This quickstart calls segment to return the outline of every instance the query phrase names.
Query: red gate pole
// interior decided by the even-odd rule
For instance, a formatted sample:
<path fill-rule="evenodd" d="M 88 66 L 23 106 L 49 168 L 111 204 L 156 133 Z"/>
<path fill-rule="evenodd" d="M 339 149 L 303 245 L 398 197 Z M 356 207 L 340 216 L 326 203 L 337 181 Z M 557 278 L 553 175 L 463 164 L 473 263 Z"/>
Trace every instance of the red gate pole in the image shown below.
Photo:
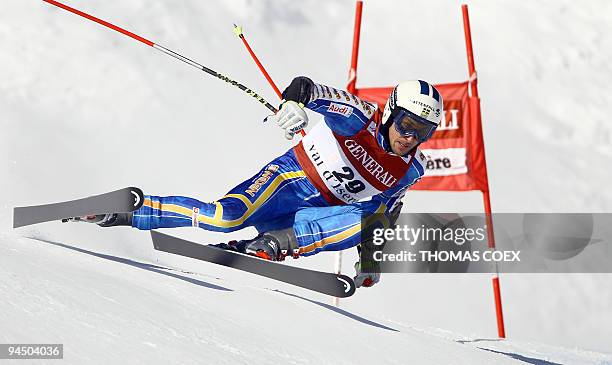
<path fill-rule="evenodd" d="M 468 6 L 463 3 L 462 10 L 463 20 L 467 54 L 469 75 L 472 97 L 479 99 L 477 85 L 477 76 L 475 68 L 472 44 L 470 24 L 469 19 Z M 495 271 L 493 274 L 492 280 L 496 313 L 497 320 L 498 334 L 499 338 L 505 338 L 505 331 L 503 315 L 498 267 L 495 263 Z M 495 250 L 495 243 L 489 189 L 488 180 L 488 176 L 486 168 L 486 156 L 485 158 L 484 173 L 487 178 L 487 184 L 486 189 L 483 193 L 484 206 L 487 226 L 488 242 L 488 246 L 490 250 Z M 482 125 L 480 107 L 476 111 L 479 124 Z M 483 158 L 485 155 L 484 146 L 484 137 L 481 141 L 483 148 Z"/>
<path fill-rule="evenodd" d="M 355 94 L 356 76 L 357 64 L 360 39 L 360 34 L 361 18 L 363 5 L 363 1 L 356 1 L 356 7 L 352 54 L 347 87 L 347 91 L 352 94 Z M 334 266 L 334 270 L 337 274 L 341 274 L 342 258 L 342 251 L 338 251 L 336 254 Z M 332 302 L 334 306 L 339 306 L 339 298 L 335 297 Z"/>
<path fill-rule="evenodd" d="M 363 1 L 356 1 L 356 8 L 354 30 L 353 46 L 352 51 L 351 63 L 348 80 L 347 89 L 348 93 L 355 94 L 355 89 L 356 83 L 358 54 L 359 50 L 360 36 L 361 16 L 362 16 Z"/>

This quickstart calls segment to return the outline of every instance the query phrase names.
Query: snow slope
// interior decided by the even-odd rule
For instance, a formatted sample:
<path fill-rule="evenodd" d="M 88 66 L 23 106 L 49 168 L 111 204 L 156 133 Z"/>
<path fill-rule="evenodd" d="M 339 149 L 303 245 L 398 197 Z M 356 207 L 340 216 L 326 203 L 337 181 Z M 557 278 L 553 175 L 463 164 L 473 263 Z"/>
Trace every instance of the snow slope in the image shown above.
<path fill-rule="evenodd" d="M 612 364 L 612 355 L 510 340 L 503 343 L 491 338 L 473 338 L 437 329 L 422 329 L 380 317 L 376 311 L 361 312 L 334 308 L 323 298 L 268 280 L 259 280 L 256 286 L 244 282 L 239 274 L 209 264 L 200 265 L 200 271 L 214 274 L 193 273 L 166 266 L 100 253 L 63 243 L 22 238 L 16 235 L 2 234 L 0 238 L 0 290 L 6 294 L 0 319 L 3 326 L 0 342 L 50 341 L 64 343 L 64 362 L 74 364 L 130 363 L 135 364 L 166 363 L 195 364 L 275 364 L 282 363 L 349 364 L 368 363 L 401 364 L 414 362 L 423 364 Z"/>
<path fill-rule="evenodd" d="M 75 346 L 86 341 L 87 325 L 52 319 L 55 310 L 67 318 L 98 318 L 97 325 L 118 343 L 122 329 L 93 311 L 91 303 L 107 303 L 112 315 L 130 328 L 131 343 L 148 338 L 159 345 L 173 337 L 167 333 L 179 304 L 189 305 L 188 310 L 177 309 L 184 333 L 222 337 L 221 346 L 230 346 L 234 334 L 254 348 L 243 332 L 265 337 L 287 328 L 285 336 L 306 336 L 300 344 L 316 343 L 319 350 L 303 354 L 304 363 L 320 360 L 324 353 L 336 363 L 349 354 L 326 343 L 339 343 L 338 336 L 362 336 L 352 350 L 370 360 L 365 350 L 387 332 L 325 307 L 329 300 L 287 287 L 282 289 L 303 299 L 262 289 L 280 287 L 257 278 L 153 252 L 147 234 L 126 229 L 103 230 L 50 223 L 12 231 L 12 207 L 76 198 L 131 185 L 141 186 L 146 193 L 189 195 L 212 201 L 291 146 L 274 127 L 260 124 L 267 111 L 234 88 L 134 41 L 38 1 L 7 0 L 0 15 L 0 223 L 2 258 L 0 296 L 13 299 L 0 301 L 0 327 L 4 342 L 35 341 L 34 333 Z M 574 2 L 563 0 L 519 2 L 469 0 L 494 211 L 503 212 L 608 212 L 612 206 L 609 186 L 612 129 L 604 113 L 611 102 L 612 4 L 606 1 Z M 114 22 L 245 83 L 273 102 L 275 97 L 231 31 L 233 21 L 242 25 L 251 43 L 280 87 L 300 73 L 334 86 L 344 86 L 350 54 L 354 5 L 352 1 L 163 1 L 71 1 L 67 3 Z M 444 339 L 441 351 L 426 349 L 417 356 L 440 356 L 467 351 L 465 359 L 483 363 L 518 359 L 473 348 L 485 344 L 494 350 L 542 360 L 531 350 L 553 355 L 557 350 L 523 343 L 546 343 L 572 348 L 612 353 L 612 288 L 609 275 L 504 275 L 501 282 L 509 343 L 487 341 L 459 343 Z M 358 86 L 391 85 L 402 79 L 421 78 L 434 82 L 461 81 L 467 77 L 459 3 L 452 1 L 374 1 L 365 2 Z M 382 283 L 343 302 L 341 309 L 402 331 L 386 343 L 410 347 L 406 342 L 429 340 L 440 331 L 415 332 L 413 328 L 442 328 L 451 333 L 451 340 L 493 338 L 496 334 L 489 276 L 411 275 L 384 275 Z M 272 313 L 292 313 L 287 302 L 311 316 L 298 323 L 306 329 L 251 319 L 251 311 L 229 311 L 234 324 L 244 321 L 254 325 L 235 332 L 216 322 L 224 316 L 201 316 L 200 321 L 214 321 L 208 328 L 187 315 L 198 306 L 210 311 L 254 306 Z M 409 192 L 405 202 L 406 211 L 481 211 L 480 193 Z M 194 271 L 198 280 L 236 290 L 230 293 L 56 246 L 19 238 L 13 235 L 37 237 L 102 254 Z M 156 303 L 171 303 L 162 310 L 141 306 L 113 306 L 101 296 L 135 305 L 130 292 L 151 298 L 159 291 Z M 180 228 L 170 233 L 204 242 L 225 239 L 223 235 Z M 330 271 L 332 255 L 320 255 L 294 264 Z M 72 307 L 43 288 L 47 285 L 84 298 Z M 150 323 L 149 312 L 162 318 L 158 333 L 130 316 Z M 350 273 L 356 254 L 345 254 L 344 271 Z M 80 356 L 93 356 L 98 350 L 86 345 Z M 415 42 L 429 45 L 426 53 L 410 45 Z M 337 323 L 318 330 L 311 323 Z M 566 350 L 558 350 L 559 356 L 573 356 Z M 17 318 L 34 327 L 17 325 Z M 582 362 L 598 359 L 585 354 Z M 247 230 L 232 237 L 250 236 Z M 39 281 L 38 291 L 29 287 Z"/>

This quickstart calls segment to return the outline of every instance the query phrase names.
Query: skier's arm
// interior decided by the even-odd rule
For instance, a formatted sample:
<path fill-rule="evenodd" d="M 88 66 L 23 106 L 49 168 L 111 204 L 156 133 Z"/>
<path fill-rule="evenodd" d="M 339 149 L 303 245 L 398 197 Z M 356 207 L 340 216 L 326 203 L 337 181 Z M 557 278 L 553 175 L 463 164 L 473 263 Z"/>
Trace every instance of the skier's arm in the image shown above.
<path fill-rule="evenodd" d="M 389 225 L 384 228 L 395 228 L 403 205 L 402 200 L 409 188 L 419 181 L 424 174 L 425 157 L 420 150 L 417 150 L 414 157 L 411 162 L 412 166 L 406 174 L 395 187 L 372 197 L 373 200 L 383 203 L 386 207 L 384 214 Z M 357 246 L 359 257 L 359 261 L 355 263 L 356 276 L 354 280 L 358 288 L 362 286 L 368 287 L 377 283 L 380 279 L 380 266 L 378 262 L 373 259 L 374 252 L 382 250 L 385 243 L 374 245 L 371 234 L 362 235 L 362 242 Z M 387 223 L 383 222 L 384 227 Z"/>
<path fill-rule="evenodd" d="M 377 109 L 376 105 L 365 101 L 345 91 L 315 83 L 310 79 L 303 76 L 295 78 L 282 94 L 284 100 L 289 100 L 300 103 L 309 109 L 314 111 L 323 115 L 326 123 L 332 130 L 342 135 L 352 135 L 362 128 L 371 118 Z"/>
<path fill-rule="evenodd" d="M 380 263 L 374 259 L 374 253 L 378 251 L 382 251 L 386 241 L 382 243 L 378 242 L 375 245 L 373 234 L 366 234 L 362 234 L 362 242 L 357 245 L 359 260 L 354 265 L 356 273 L 354 280 L 357 287 L 370 287 L 379 282 L 381 274 Z M 403 205 L 400 199 L 391 210 L 384 213 L 388 220 L 388 225 L 383 224 L 384 228 L 388 228 L 393 229 L 395 226 Z M 378 239 L 384 239 L 384 237 L 379 237 Z"/>

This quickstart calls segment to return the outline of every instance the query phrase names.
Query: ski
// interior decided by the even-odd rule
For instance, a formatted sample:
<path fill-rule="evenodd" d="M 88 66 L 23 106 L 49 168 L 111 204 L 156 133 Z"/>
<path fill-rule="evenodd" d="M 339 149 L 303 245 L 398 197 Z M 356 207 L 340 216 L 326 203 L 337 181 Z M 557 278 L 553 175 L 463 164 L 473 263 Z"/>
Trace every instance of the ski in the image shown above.
<path fill-rule="evenodd" d="M 208 245 L 204 245 L 154 231 L 150 231 L 154 247 L 156 250 L 209 262 L 237 269 L 273 279 L 325 294 L 337 297 L 349 297 L 355 293 L 355 285 L 353 279 L 345 275 L 329 273 L 285 265 L 277 262 L 269 261 L 237 252 L 231 251 Z"/>
<path fill-rule="evenodd" d="M 134 187 L 128 187 L 126 188 L 85 198 L 69 201 L 34 206 L 14 207 L 13 228 L 14 228 L 71 217 L 76 217 L 96 214 L 117 213 L 121 213 L 134 211 L 141 207 L 144 200 L 144 196 L 141 189 Z"/>

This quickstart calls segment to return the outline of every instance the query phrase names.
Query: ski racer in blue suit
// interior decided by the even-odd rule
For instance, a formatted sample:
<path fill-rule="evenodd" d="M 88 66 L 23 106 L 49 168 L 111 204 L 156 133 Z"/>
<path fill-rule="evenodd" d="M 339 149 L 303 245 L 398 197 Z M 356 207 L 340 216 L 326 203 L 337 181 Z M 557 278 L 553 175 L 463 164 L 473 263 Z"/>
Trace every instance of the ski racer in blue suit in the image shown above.
<path fill-rule="evenodd" d="M 146 195 L 144 205 L 130 216 L 108 215 L 96 219 L 100 226 L 127 225 L 143 230 L 162 228 L 192 226 L 212 231 L 230 232 L 253 226 L 261 233 L 255 239 L 230 243 L 224 247 L 272 260 L 282 260 L 288 255 L 295 257 L 312 255 L 324 251 L 338 251 L 357 246 L 361 241 L 362 218 L 377 212 L 393 220 L 401 209 L 401 200 L 407 189 L 418 181 L 424 174 L 424 157 L 417 147 L 432 136 L 443 114 L 441 95 L 431 84 L 420 80 L 401 83 L 393 90 L 381 114 L 377 106 L 344 91 L 315 83 L 306 77 L 296 77 L 283 93 L 283 100 L 279 112 L 267 118 L 285 130 L 285 138 L 292 139 L 295 134 L 307 126 L 306 108 L 323 115 L 323 122 L 318 124 L 295 146 L 263 167 L 257 174 L 237 185 L 221 198 L 210 202 L 182 196 L 163 196 Z M 361 263 L 357 263 L 356 285 L 369 286 L 378 281 L 379 275 L 375 273 L 362 273 Z"/>

